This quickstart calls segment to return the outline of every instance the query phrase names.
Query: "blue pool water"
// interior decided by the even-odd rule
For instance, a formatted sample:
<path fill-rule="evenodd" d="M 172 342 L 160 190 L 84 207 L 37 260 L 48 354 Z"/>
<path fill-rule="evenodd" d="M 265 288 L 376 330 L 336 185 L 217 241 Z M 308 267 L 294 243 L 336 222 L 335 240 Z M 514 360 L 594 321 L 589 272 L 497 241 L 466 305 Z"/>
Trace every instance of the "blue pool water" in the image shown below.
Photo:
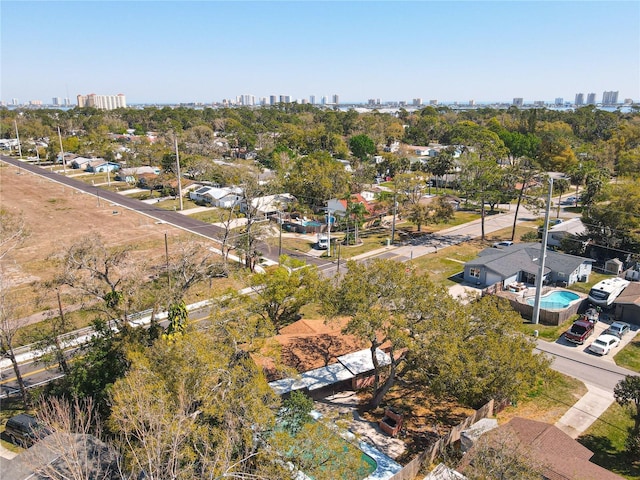
<path fill-rule="evenodd" d="M 316 221 L 306 221 L 302 224 L 305 226 L 318 227 L 323 225 L 324 224 Z"/>
<path fill-rule="evenodd" d="M 562 309 L 566 308 L 574 301 L 580 298 L 577 294 L 567 291 L 554 291 L 549 294 L 542 296 L 541 299 L 540 308 L 549 310 L 550 309 Z M 534 305 L 536 299 L 532 298 L 528 298 L 526 302 L 530 305 Z"/>

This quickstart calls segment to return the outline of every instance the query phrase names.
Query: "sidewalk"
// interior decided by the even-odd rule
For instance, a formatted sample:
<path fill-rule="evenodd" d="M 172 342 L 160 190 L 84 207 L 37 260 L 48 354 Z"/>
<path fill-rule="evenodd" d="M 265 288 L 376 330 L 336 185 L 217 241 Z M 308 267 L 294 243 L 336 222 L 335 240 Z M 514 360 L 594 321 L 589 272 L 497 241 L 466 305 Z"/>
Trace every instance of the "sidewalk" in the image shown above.
<path fill-rule="evenodd" d="M 570 436 L 575 439 L 590 427 L 609 407 L 615 400 L 612 392 L 585 383 L 589 391 L 579 400 L 556 422 L 555 426 Z"/>

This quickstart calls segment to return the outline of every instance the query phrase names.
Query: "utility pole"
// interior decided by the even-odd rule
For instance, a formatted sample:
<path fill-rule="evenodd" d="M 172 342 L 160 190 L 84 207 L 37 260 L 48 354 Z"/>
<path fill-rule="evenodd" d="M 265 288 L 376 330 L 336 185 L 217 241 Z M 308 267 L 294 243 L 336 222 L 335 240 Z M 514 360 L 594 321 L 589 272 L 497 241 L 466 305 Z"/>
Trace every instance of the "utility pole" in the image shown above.
<path fill-rule="evenodd" d="M 174 135 L 174 140 L 176 157 L 177 175 L 178 188 L 179 206 L 180 211 L 184 210 L 183 209 L 183 204 L 182 191 L 181 180 L 180 163 L 179 158 L 178 147 L 177 136 Z"/>
<path fill-rule="evenodd" d="M 60 145 L 61 159 L 63 166 L 63 172 L 66 176 L 66 162 L 63 147 L 60 129 L 59 124 L 57 128 L 58 132 L 59 140 Z"/>
<path fill-rule="evenodd" d="M 278 262 L 280 265 L 280 259 L 282 255 L 282 213 L 279 209 L 278 214 L 279 234 L 279 239 L 278 258 Z"/>
<path fill-rule="evenodd" d="M 397 196 L 397 192 L 394 192 L 393 203 L 393 211 L 392 230 L 391 245 L 393 245 L 395 241 L 396 216 L 397 212 L 397 202 L 396 200 Z"/>
<path fill-rule="evenodd" d="M 167 234 L 166 232 L 164 233 L 165 249 L 166 266 L 166 270 L 168 281 L 168 285 L 170 291 L 171 289 L 171 278 L 169 268 L 169 260 L 168 245 L 168 241 Z"/>
<path fill-rule="evenodd" d="M 549 188 L 545 212 L 545 217 L 539 262 L 538 273 L 536 279 L 536 289 L 534 307 L 532 321 L 533 324 L 539 324 L 540 302 L 542 292 L 544 269 L 545 266 L 546 252 L 551 201 L 553 186 L 553 179 L 549 177 Z"/>
<path fill-rule="evenodd" d="M 327 223 L 328 247 L 328 251 L 327 253 L 328 257 L 331 257 L 331 210 L 327 208 Z"/>
<path fill-rule="evenodd" d="M 22 157 L 21 144 L 18 129 L 17 122 L 14 118 L 14 122 L 16 134 L 16 138 L 18 143 L 18 147 L 20 160 L 22 160 Z"/>

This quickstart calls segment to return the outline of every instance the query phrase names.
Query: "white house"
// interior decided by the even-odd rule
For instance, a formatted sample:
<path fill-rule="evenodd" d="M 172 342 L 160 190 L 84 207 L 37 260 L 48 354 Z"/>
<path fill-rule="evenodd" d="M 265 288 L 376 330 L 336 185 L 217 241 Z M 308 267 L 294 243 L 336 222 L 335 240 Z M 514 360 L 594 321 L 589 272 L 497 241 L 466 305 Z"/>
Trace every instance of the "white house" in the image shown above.
<path fill-rule="evenodd" d="M 573 218 L 557 224 L 549 228 L 547 241 L 547 245 L 551 247 L 560 247 L 562 239 L 569 236 L 577 236 L 585 233 L 586 229 L 580 218 Z"/>
<path fill-rule="evenodd" d="M 251 204 L 252 208 L 256 214 L 267 216 L 281 211 L 289 205 L 297 201 L 297 199 L 292 195 L 288 193 L 282 193 L 280 194 L 270 195 L 261 197 L 257 197 L 251 200 Z M 241 206 L 243 213 L 247 211 L 246 205 Z"/>
<path fill-rule="evenodd" d="M 209 203 L 213 206 L 223 208 L 232 208 L 235 206 L 240 204 L 242 200 L 242 189 L 237 187 L 231 188 L 224 188 L 207 186 L 203 186 L 188 194 L 191 200 Z"/>

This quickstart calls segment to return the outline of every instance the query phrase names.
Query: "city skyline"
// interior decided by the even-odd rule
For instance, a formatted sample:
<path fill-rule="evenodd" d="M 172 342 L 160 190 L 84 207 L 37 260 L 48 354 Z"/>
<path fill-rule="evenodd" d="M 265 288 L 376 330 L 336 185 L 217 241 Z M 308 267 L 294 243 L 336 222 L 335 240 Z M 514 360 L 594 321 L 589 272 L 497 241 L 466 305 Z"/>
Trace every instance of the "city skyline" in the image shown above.
<path fill-rule="evenodd" d="M 637 102 L 640 97 L 640 3 L 627 1 L 599 2 L 494 2 L 476 1 L 454 2 L 281 2 L 149 1 L 29 2 L 3 1 L 0 5 L 2 12 L 1 100 L 5 102 L 39 100 L 46 104 L 54 97 L 75 99 L 78 94 L 126 95 L 128 104 L 159 103 L 211 103 L 246 95 L 261 97 L 286 96 L 293 100 L 339 96 L 341 103 L 366 103 L 371 97 L 385 101 L 437 100 L 441 103 L 462 102 L 510 102 L 515 98 L 552 103 L 557 97 L 570 101 L 579 93 L 597 93 L 598 100 L 605 91 L 619 91 L 619 101 L 630 98 Z"/>

